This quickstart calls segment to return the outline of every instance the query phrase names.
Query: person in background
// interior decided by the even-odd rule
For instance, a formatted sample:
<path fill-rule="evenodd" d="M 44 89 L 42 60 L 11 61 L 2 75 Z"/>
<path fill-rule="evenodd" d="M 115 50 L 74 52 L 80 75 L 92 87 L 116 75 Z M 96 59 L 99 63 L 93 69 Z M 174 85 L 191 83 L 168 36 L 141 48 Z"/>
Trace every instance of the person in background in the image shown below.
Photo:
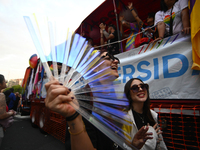
<path fill-rule="evenodd" d="M 154 41 L 157 41 L 163 39 L 163 38 L 171 35 L 176 34 L 182 31 L 185 34 L 189 34 L 190 32 L 190 26 L 189 13 L 188 4 L 188 0 L 161 0 L 161 10 L 156 13 L 155 18 L 155 23 L 153 24 L 157 25 L 157 28 L 159 37 Z"/>
<path fill-rule="evenodd" d="M 15 111 L 11 110 L 7 111 L 6 108 L 6 102 L 5 95 L 2 93 L 0 93 L 0 145 L 1 147 L 1 143 L 4 136 L 4 133 L 5 129 L 6 129 L 12 125 L 13 121 L 13 116 L 16 114 Z"/>
<path fill-rule="evenodd" d="M 7 90 L 3 92 L 6 98 L 6 102 L 7 106 L 9 105 L 10 101 L 9 94 L 10 96 L 11 92 L 9 88 L 8 90 Z"/>
<path fill-rule="evenodd" d="M 1 73 L 0 76 L 0 92 L 4 89 L 6 88 L 6 83 L 8 82 L 6 82 L 4 77 Z"/>
<path fill-rule="evenodd" d="M 115 26 L 116 25 L 110 24 L 108 27 L 108 32 L 105 30 L 106 26 L 106 25 L 102 23 L 98 26 L 100 27 L 100 31 L 101 39 L 100 41 L 101 45 L 104 45 L 105 41 L 104 42 L 104 37 L 106 38 L 107 42 L 109 45 L 107 47 L 107 52 L 112 55 L 115 55 L 120 53 L 119 48 L 119 43 L 117 42 L 118 40 L 118 35 L 117 30 Z"/>
<path fill-rule="evenodd" d="M 87 40 L 85 41 L 88 41 L 88 45 L 92 47 L 93 47 L 93 39 L 89 37 L 85 39 Z"/>
<path fill-rule="evenodd" d="M 158 33 L 155 26 L 154 27 L 155 14 L 154 12 L 150 12 L 150 14 L 149 12 L 146 20 L 147 25 L 144 24 L 142 28 L 143 32 L 144 31 L 141 35 L 140 33 L 140 41 L 139 46 L 143 45 L 144 44 L 148 44 L 148 43 L 153 41 L 154 40 L 158 37 Z"/>
<path fill-rule="evenodd" d="M 128 37 L 128 39 L 127 39 L 125 48 L 127 52 L 128 51 L 134 49 L 136 47 L 135 44 L 135 40 L 136 36 L 143 24 L 142 20 L 141 20 L 136 12 L 136 10 L 137 9 L 133 8 L 133 4 L 129 2 L 128 7 L 130 10 L 135 20 L 136 21 L 131 23 L 124 20 L 124 16 L 122 15 L 121 14 L 119 18 L 120 24 L 120 32 L 122 33 L 122 37 L 123 39 Z M 129 35 L 124 33 L 124 27 L 129 28 L 131 32 Z"/>
<path fill-rule="evenodd" d="M 15 95 L 16 96 L 16 100 L 14 101 L 13 108 L 14 111 L 18 111 L 17 110 L 19 103 L 20 99 L 19 92 L 16 92 Z"/>
<path fill-rule="evenodd" d="M 155 31 L 157 31 L 155 26 L 154 25 L 155 17 L 155 13 L 154 12 L 150 12 L 150 14 L 149 12 L 146 20 L 147 26 L 145 26 L 145 30 L 148 31 L 148 32 L 153 34 L 153 38 L 154 40 L 156 36 L 157 38 L 157 32 Z"/>
<path fill-rule="evenodd" d="M 21 111 L 22 105 L 21 107 L 22 101 L 22 95 L 21 94 L 19 95 L 20 99 L 18 103 L 17 109 L 17 113 L 21 113 Z"/>
<path fill-rule="evenodd" d="M 12 124 L 13 120 L 13 116 L 15 115 L 15 111 L 11 110 L 8 110 L 8 108 L 6 104 L 6 98 L 4 94 L 2 93 L 0 93 L 0 145 L 1 147 L 1 143 L 4 136 L 4 130 L 9 127 Z M 1 73 L 0 76 L 0 92 L 1 90 L 6 88 L 6 82 L 4 77 Z"/>
<path fill-rule="evenodd" d="M 162 132 L 158 126 L 158 114 L 152 110 L 150 108 L 149 88 L 148 84 L 143 83 L 142 79 L 136 78 L 132 78 L 126 83 L 124 88 L 124 92 L 126 96 L 129 101 L 129 108 L 128 115 L 131 117 L 132 121 L 132 127 L 124 125 L 123 129 L 129 133 L 131 132 L 131 136 L 133 139 L 135 135 L 143 126 L 147 125 L 149 128 L 149 132 L 153 132 L 153 139 L 146 142 L 142 148 L 142 150 L 167 150 L 167 148 L 163 140 L 162 136 Z"/>
<path fill-rule="evenodd" d="M 16 101 L 16 97 L 14 93 L 13 94 L 14 90 L 13 88 L 10 88 L 11 94 L 9 95 L 10 101 L 10 102 L 8 106 L 9 110 L 13 109 L 15 101 Z"/>

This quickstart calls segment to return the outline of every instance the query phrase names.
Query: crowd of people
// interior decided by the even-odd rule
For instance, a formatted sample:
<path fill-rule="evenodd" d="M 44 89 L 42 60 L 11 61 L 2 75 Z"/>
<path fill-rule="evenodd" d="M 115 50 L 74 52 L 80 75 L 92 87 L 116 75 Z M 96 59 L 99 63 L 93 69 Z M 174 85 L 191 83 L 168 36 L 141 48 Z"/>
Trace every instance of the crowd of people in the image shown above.
<path fill-rule="evenodd" d="M 141 20 L 138 14 L 136 9 L 134 8 L 133 3 L 129 3 L 127 6 L 132 15 L 132 18 L 125 18 L 124 13 L 120 13 L 119 18 L 120 26 L 119 31 L 116 27 L 116 25 L 112 24 L 107 25 L 101 22 L 99 26 L 100 30 L 100 45 L 102 45 L 102 51 L 106 49 L 109 53 L 114 55 L 120 53 L 120 49 L 123 49 L 123 51 L 128 51 L 138 47 L 144 44 L 153 43 L 158 41 L 166 37 L 171 35 L 176 34 L 182 31 L 185 35 L 190 33 L 190 24 L 189 15 L 188 0 L 161 0 L 161 10 L 157 12 L 149 12 L 145 22 Z M 124 40 L 125 39 L 127 40 L 124 48 L 120 42 Z M 124 29 L 128 29 L 128 31 L 124 31 Z M 132 19 L 132 22 L 128 21 Z M 104 47 L 103 45 L 108 45 Z M 107 32 L 106 30 L 107 27 Z"/>

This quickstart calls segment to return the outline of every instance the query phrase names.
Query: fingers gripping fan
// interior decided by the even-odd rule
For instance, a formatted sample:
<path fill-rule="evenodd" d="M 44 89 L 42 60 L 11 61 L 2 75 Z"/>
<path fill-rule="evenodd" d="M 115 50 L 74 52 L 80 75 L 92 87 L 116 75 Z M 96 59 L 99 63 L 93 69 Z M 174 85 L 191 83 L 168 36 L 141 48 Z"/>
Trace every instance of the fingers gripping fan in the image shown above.
<path fill-rule="evenodd" d="M 112 140 L 121 147 L 125 149 L 136 149 L 130 144 L 131 140 L 130 135 L 127 131 L 123 130 L 123 126 L 131 126 L 131 121 L 127 114 L 124 110 L 129 104 L 127 99 L 123 98 L 123 90 L 117 90 L 120 86 L 109 80 L 111 66 L 103 67 L 105 62 L 104 58 L 101 58 L 100 51 L 96 50 L 88 45 L 86 39 L 78 34 L 71 32 L 67 29 L 63 28 L 63 24 L 46 18 L 40 18 L 33 14 L 33 17 L 27 16 L 23 16 L 31 36 L 48 78 L 53 76 L 61 83 L 68 88 L 71 88 L 75 95 L 75 99 L 70 103 L 80 114 Z"/>

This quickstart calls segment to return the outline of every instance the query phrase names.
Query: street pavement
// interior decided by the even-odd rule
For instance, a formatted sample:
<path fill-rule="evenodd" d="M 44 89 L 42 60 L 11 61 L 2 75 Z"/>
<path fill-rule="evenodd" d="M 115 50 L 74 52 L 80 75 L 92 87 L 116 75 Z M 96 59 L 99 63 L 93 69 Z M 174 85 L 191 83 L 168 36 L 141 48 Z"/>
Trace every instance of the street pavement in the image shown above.
<path fill-rule="evenodd" d="M 46 134 L 40 132 L 39 128 L 34 128 L 31 126 L 30 117 L 28 116 L 24 116 L 16 115 L 14 121 L 13 125 L 6 130 L 2 143 L 0 147 L 0 150 L 65 150 L 65 146 L 62 142 L 50 135 Z"/>

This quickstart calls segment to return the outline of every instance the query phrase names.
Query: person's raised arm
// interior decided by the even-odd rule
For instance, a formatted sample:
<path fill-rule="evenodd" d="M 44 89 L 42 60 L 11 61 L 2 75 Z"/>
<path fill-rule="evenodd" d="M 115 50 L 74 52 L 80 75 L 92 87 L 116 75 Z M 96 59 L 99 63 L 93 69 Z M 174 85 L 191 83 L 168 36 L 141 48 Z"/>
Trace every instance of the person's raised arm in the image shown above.
<path fill-rule="evenodd" d="M 106 26 L 106 24 L 105 26 L 102 22 L 99 26 L 100 28 L 103 32 L 103 34 L 107 40 L 113 39 L 114 37 L 114 35 L 112 34 L 110 34 L 105 30 Z"/>
<path fill-rule="evenodd" d="M 131 2 L 130 4 L 129 2 L 128 7 L 130 10 L 137 23 L 140 29 L 142 27 L 143 23 L 142 21 L 137 14 L 133 8 L 133 4 Z"/>
<path fill-rule="evenodd" d="M 100 29 L 100 44 L 103 45 L 104 45 L 104 40 L 103 31 L 104 30 Z"/>
<path fill-rule="evenodd" d="M 94 148 L 88 135 L 85 129 L 85 128 L 84 124 L 82 120 L 82 116 L 78 115 L 75 114 L 77 114 L 76 111 L 69 103 L 73 101 L 77 102 L 71 90 L 61 85 L 60 84 L 57 80 L 53 79 L 51 81 L 45 84 L 46 92 L 47 90 L 47 95 L 45 100 L 45 104 L 49 109 L 58 113 L 67 118 L 68 119 L 66 119 L 69 126 L 69 130 L 71 139 L 71 146 L 72 150 L 82 150 L 80 149 L 94 150 Z"/>
<path fill-rule="evenodd" d="M 184 32 L 184 34 L 189 34 L 190 32 L 190 24 L 189 15 L 189 11 L 188 7 L 187 7 L 183 9 L 181 13 L 182 18 L 183 28 L 182 32 Z"/>

